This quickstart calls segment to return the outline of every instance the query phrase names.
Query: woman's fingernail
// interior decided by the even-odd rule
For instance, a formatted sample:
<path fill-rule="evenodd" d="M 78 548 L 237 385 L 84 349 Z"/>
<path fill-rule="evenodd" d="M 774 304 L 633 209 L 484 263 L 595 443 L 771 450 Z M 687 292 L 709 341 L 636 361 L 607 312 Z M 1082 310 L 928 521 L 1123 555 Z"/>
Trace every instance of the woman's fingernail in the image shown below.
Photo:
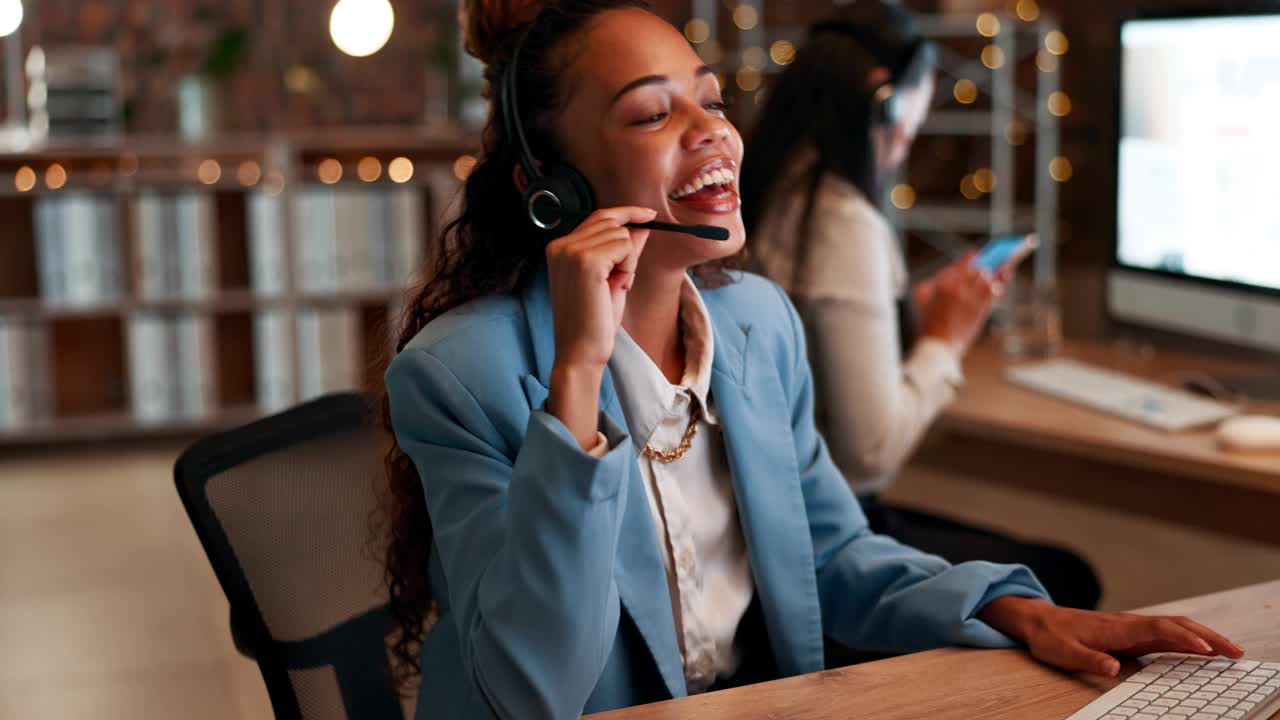
<path fill-rule="evenodd" d="M 1213 650 L 1211 646 L 1205 641 L 1202 639 L 1198 641 L 1197 646 L 1200 652 L 1204 654 L 1212 654 Z"/>
<path fill-rule="evenodd" d="M 1105 661 L 1103 666 L 1104 672 L 1107 676 L 1113 676 L 1117 675 L 1120 669 L 1120 666 L 1118 662 L 1114 660 Z"/>

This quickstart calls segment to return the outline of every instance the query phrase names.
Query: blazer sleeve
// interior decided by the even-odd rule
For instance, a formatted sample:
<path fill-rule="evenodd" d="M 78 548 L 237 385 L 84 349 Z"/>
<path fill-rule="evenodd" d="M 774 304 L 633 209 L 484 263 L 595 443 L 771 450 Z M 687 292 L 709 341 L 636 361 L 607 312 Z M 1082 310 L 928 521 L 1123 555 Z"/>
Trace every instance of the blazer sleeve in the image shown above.
<path fill-rule="evenodd" d="M 950 645 L 1005 647 L 1015 645 L 1014 641 L 975 617 L 989 601 L 1008 595 L 1047 598 L 1047 592 L 1025 566 L 972 562 L 953 566 L 941 558 L 908 547 L 887 536 L 872 533 L 858 503 L 832 459 L 814 424 L 814 388 L 805 350 L 805 337 L 796 312 L 783 294 L 782 300 L 790 314 L 791 356 L 782 373 L 791 401 L 791 423 L 813 547 L 824 634 L 854 648 L 892 652 L 909 652 Z"/>
<path fill-rule="evenodd" d="M 464 669 L 494 718 L 578 718 L 602 672 L 614 642 L 621 609 L 613 570 L 627 493 L 620 491 L 634 457 L 623 432 L 602 414 L 601 427 L 612 448 L 598 458 L 583 452 L 567 428 L 555 417 L 540 409 L 530 414 L 525 437 L 512 458 L 492 420 L 470 390 L 429 350 L 410 348 L 399 355 L 386 373 L 395 439 L 415 464 L 424 486 L 434 542 L 448 585 L 448 602 L 459 633 Z"/>

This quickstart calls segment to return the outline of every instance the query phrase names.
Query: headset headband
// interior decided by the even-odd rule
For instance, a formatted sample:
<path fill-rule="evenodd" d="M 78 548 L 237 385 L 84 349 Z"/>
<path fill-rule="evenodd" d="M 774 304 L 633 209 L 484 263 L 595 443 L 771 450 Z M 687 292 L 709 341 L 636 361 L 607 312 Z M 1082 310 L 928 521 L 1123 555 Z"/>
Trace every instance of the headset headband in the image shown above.
<path fill-rule="evenodd" d="M 526 139 L 519 114 L 516 83 L 519 56 L 523 46 L 535 23 L 529 23 L 521 32 L 517 40 L 511 59 L 502 77 L 502 86 L 500 90 L 500 96 L 502 108 L 500 115 L 504 128 L 509 137 L 514 137 L 517 142 L 520 165 L 531 181 L 542 176 Z"/>
<path fill-rule="evenodd" d="M 810 36 L 825 33 L 837 33 L 851 37 L 870 54 L 875 61 L 890 70 L 890 82 L 897 82 L 906 71 L 916 60 L 927 41 L 923 36 L 917 35 L 908 47 L 906 52 L 898 62 L 891 62 L 887 48 L 870 32 L 854 23 L 842 20 L 826 20 L 810 27 Z"/>

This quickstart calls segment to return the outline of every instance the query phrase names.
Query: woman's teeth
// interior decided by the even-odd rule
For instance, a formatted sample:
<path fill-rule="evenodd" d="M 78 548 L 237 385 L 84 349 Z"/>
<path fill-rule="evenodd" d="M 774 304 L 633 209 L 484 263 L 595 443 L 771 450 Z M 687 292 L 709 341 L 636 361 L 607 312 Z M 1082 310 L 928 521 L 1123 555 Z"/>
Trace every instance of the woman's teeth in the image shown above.
<path fill-rule="evenodd" d="M 692 194 L 708 186 L 725 185 L 733 182 L 735 178 L 733 171 L 725 168 L 721 168 L 704 173 L 672 194 L 671 198 L 677 200 Z"/>

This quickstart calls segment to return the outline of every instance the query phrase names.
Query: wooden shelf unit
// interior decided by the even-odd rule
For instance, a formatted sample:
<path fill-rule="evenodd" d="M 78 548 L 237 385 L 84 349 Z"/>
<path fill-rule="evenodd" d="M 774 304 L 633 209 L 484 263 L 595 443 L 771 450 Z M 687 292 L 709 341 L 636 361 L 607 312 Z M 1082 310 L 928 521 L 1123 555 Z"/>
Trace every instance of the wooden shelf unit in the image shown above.
<path fill-rule="evenodd" d="M 435 232 L 460 186 L 453 167 L 460 157 L 477 151 L 477 136 L 401 128 L 364 129 L 305 131 L 277 137 L 227 137 L 204 143 L 187 143 L 171 138 L 133 138 L 107 145 L 46 146 L 0 153 L 0 320 L 40 330 L 45 342 L 47 393 L 43 412 L 18 425 L 0 423 L 0 446 L 206 432 L 238 425 L 266 413 L 258 387 L 256 316 L 271 310 L 283 315 L 291 331 L 285 335 L 295 374 L 299 369 L 298 317 L 311 309 L 350 308 L 356 325 L 355 371 L 364 390 L 373 390 L 381 378 L 376 366 L 391 345 L 392 325 L 404 302 L 405 287 L 336 288 L 329 291 L 303 290 L 297 276 L 298 231 L 290 220 L 283 220 L 284 281 L 279 292 L 263 293 L 253 288 L 248 207 L 251 191 L 281 195 L 286 218 L 300 188 L 324 187 L 316 170 L 323 160 L 337 160 L 343 175 L 333 188 L 411 187 L 422 238 L 421 257 L 429 257 Z M 75 191 L 91 192 L 117 207 L 122 292 L 117 296 L 90 303 L 50 302 L 41 285 L 35 199 Z M 130 398 L 131 357 L 128 322 L 138 313 L 168 318 L 191 316 L 209 319 L 211 342 L 207 353 L 216 389 L 208 409 L 197 416 L 175 415 L 159 421 L 136 416 Z M 196 296 L 143 295 L 138 274 L 140 251 L 132 199 L 145 190 L 165 192 L 198 191 L 212 196 L 216 286 Z M 388 164 L 398 157 L 412 162 L 412 177 L 389 179 Z M 357 177 L 358 161 L 371 157 L 378 161 L 378 177 L 367 182 Z M 300 400 L 297 380 L 293 383 L 293 401 Z"/>

